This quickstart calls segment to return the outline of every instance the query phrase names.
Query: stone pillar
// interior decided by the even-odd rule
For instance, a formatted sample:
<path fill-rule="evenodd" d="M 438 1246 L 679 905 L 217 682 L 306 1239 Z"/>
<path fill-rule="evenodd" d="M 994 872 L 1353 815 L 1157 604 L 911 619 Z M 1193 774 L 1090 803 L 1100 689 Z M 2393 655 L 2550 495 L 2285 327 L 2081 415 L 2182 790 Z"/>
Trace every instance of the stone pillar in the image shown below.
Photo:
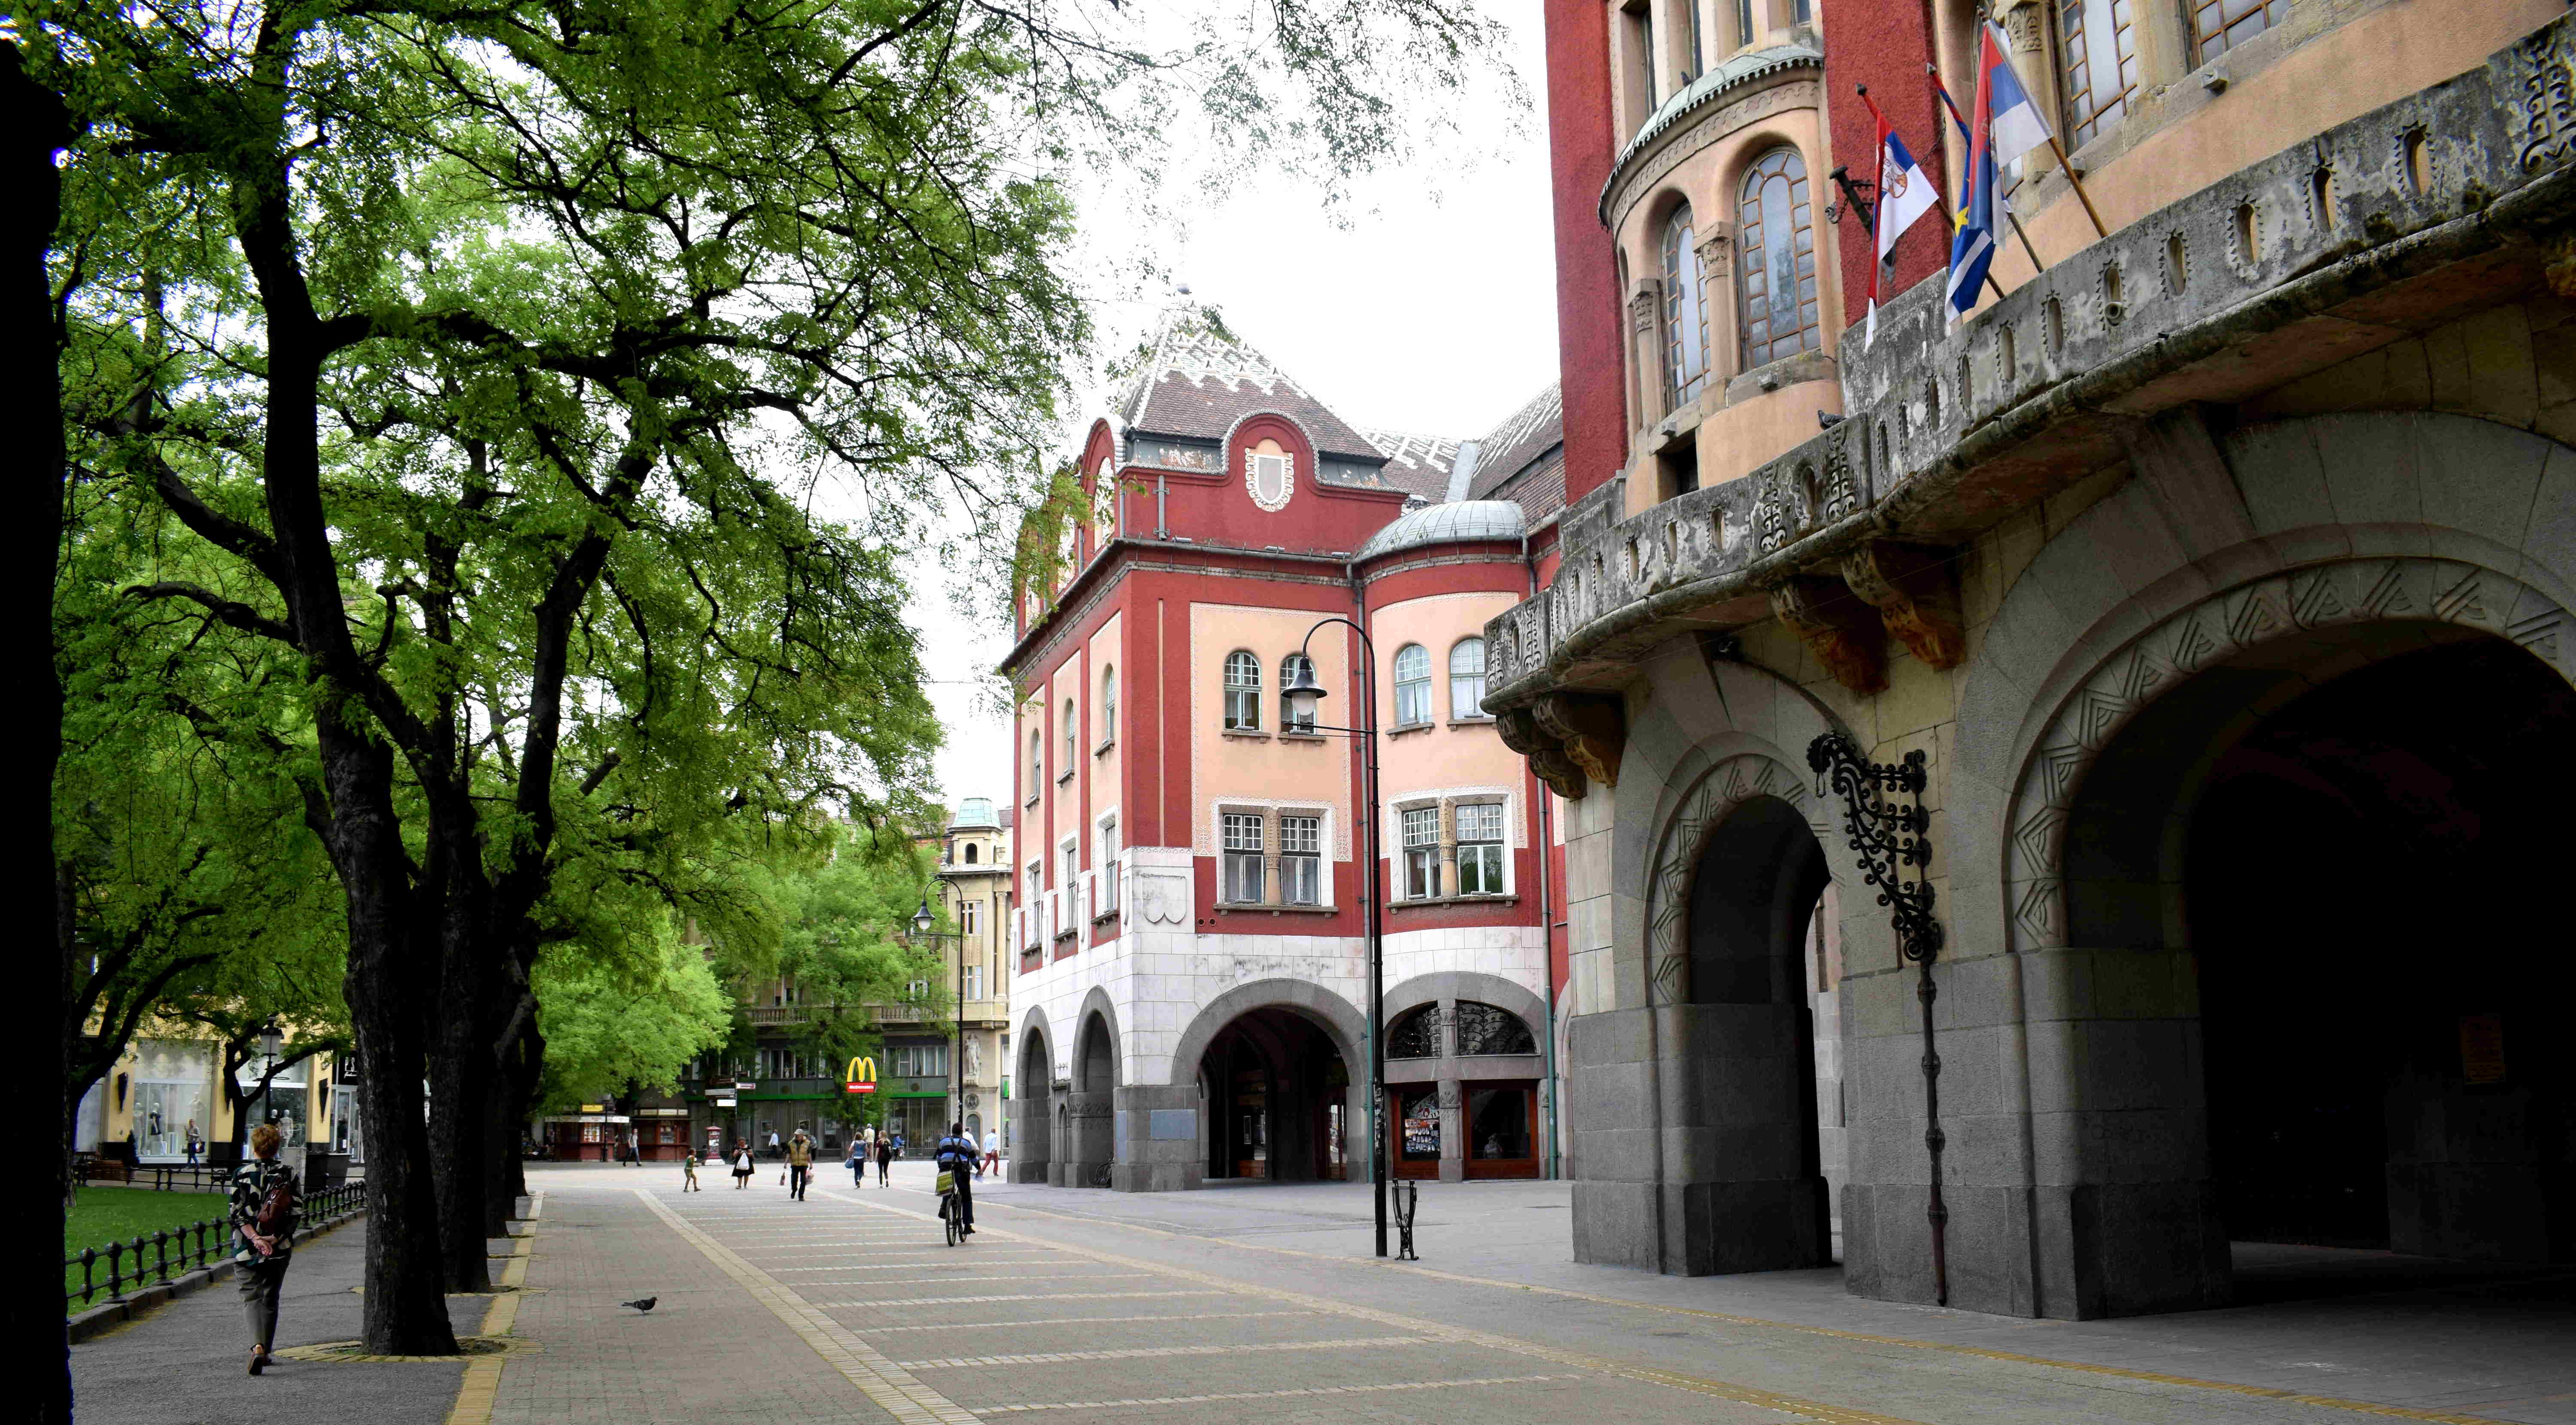
<path fill-rule="evenodd" d="M 1065 1170 L 1058 1186 L 1087 1187 L 1106 1186 L 1105 1173 L 1115 1158 L 1113 1093 L 1108 1090 L 1074 1090 L 1067 1088 L 1060 1093 L 1065 1109 L 1065 1122 L 1071 1136 L 1063 1151 Z"/>
<path fill-rule="evenodd" d="M 1438 894 L 1456 896 L 1460 890 L 1456 861 L 1457 845 L 1455 799 L 1445 797 L 1440 800 L 1438 815 L 1438 862 L 1441 879 Z M 1448 1023 L 1453 1014 L 1453 1004 L 1443 1000 L 1444 1043 L 1449 1032 Z"/>

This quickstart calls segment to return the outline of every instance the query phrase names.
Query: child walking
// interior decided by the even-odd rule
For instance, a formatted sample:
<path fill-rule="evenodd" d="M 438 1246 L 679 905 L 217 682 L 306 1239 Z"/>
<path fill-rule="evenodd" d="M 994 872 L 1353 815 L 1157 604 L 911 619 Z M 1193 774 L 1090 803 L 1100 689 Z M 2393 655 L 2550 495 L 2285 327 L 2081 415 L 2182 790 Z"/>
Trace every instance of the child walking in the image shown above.
<path fill-rule="evenodd" d="M 698 1178 L 698 1170 L 701 1161 L 698 1151 L 692 1146 L 684 1161 L 685 1176 L 683 1192 L 702 1191 Z"/>

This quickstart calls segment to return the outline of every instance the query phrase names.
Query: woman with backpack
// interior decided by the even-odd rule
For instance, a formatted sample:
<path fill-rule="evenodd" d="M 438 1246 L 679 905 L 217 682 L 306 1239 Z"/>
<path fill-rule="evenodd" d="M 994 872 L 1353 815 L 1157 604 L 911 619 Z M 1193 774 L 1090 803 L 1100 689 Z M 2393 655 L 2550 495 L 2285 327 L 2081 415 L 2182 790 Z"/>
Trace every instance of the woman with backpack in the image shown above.
<path fill-rule="evenodd" d="M 253 1129 L 249 1139 L 254 1158 L 235 1173 L 230 1194 L 229 1220 L 235 1231 L 235 1263 L 252 1342 L 247 1373 L 259 1376 L 269 1360 L 276 1331 L 282 1282 L 292 1250 L 299 1188 L 295 1170 L 277 1159 L 284 1136 L 275 1125 L 263 1123 Z"/>

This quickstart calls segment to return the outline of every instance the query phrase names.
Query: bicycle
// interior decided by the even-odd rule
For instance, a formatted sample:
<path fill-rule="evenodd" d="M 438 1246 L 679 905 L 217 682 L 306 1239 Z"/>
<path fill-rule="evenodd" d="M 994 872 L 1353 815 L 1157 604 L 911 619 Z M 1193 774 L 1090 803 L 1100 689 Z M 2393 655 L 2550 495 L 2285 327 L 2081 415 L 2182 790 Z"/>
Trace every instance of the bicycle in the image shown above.
<path fill-rule="evenodd" d="M 963 1241 L 964 1229 L 958 1211 L 959 1200 L 951 1173 L 942 1172 L 935 1184 L 939 1198 L 938 1214 L 943 1224 L 946 1245 L 953 1247 Z"/>

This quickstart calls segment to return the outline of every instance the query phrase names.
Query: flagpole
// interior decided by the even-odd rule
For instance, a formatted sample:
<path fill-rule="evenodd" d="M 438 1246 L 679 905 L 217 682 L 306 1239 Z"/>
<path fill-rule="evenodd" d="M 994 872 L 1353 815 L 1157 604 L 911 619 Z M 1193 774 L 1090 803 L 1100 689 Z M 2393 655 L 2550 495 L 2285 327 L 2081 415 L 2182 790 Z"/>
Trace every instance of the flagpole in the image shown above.
<path fill-rule="evenodd" d="M 2017 215 L 2008 204 L 2003 205 L 2004 212 L 2033 267 L 2035 274 L 2046 270 L 2046 264 L 2040 260 Z M 1936 67 L 1927 61 L 1925 68 L 1932 78 L 1937 94 L 1949 112 L 1955 125 L 1965 134 L 1967 125 L 1940 79 Z M 2089 203 L 2087 207 L 2090 212 Z M 2098 229 L 2098 219 L 2096 223 Z M 1991 282 L 1991 272 L 1989 276 Z"/>
<path fill-rule="evenodd" d="M 2049 142 L 2055 156 L 2068 177 L 2072 187 L 2097 232 L 2097 238 L 2107 237 L 2107 231 L 2084 186 L 2076 168 L 2072 165 L 2058 138 L 2052 132 L 2049 136 Z"/>

